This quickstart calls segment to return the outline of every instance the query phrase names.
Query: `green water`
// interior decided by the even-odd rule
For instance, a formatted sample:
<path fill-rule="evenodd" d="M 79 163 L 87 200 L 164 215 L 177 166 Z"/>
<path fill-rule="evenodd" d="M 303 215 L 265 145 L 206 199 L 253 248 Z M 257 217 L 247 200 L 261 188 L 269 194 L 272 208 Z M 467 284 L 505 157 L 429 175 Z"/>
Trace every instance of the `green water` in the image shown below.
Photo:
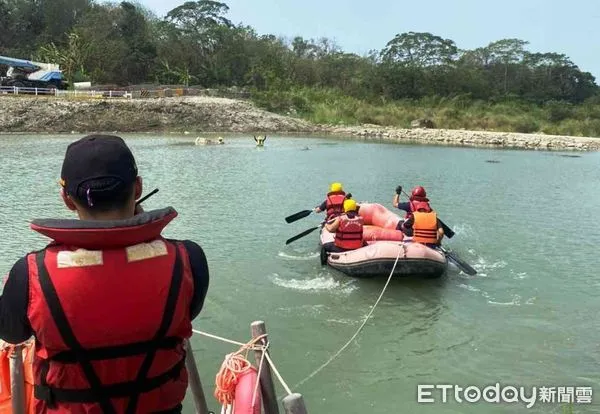
<path fill-rule="evenodd" d="M 158 186 L 161 191 L 146 203 L 146 209 L 173 205 L 181 215 L 167 228 L 166 236 L 192 239 L 202 245 L 210 262 L 211 284 L 203 312 L 194 323 L 196 329 L 246 342 L 252 320 L 266 320 L 272 343 L 271 355 L 291 389 L 303 394 L 310 413 L 570 413 L 563 404 L 537 404 L 529 410 L 523 404 L 445 403 L 417 404 L 417 384 L 501 385 L 530 386 L 592 386 L 594 404 L 573 406 L 573 413 L 600 412 L 599 298 L 598 247 L 600 240 L 600 153 L 581 154 L 580 158 L 562 157 L 565 153 L 393 145 L 355 141 L 270 137 L 263 149 L 255 148 L 251 138 L 227 139 L 225 146 L 178 145 L 194 138 L 174 137 L 125 136 L 137 157 L 147 192 Z M 376 300 L 386 280 L 354 280 L 319 265 L 316 232 L 290 245 L 283 244 L 287 238 L 317 224 L 322 216 L 312 216 L 288 225 L 283 217 L 321 202 L 330 181 L 341 181 L 357 200 L 379 202 L 390 208 L 395 186 L 424 185 L 442 219 L 458 233 L 447 244 L 480 272 L 471 278 L 454 269 L 441 280 L 393 280 L 364 331 L 337 359 L 301 386 L 294 387 L 328 359 L 353 335 Z M 1 179 L 0 216 L 5 235 L 0 243 L 0 273 L 5 274 L 22 253 L 42 247 L 46 240 L 28 229 L 28 220 L 38 217 L 73 217 L 60 202 L 57 181 L 66 144 L 79 136 L 46 137 L 0 136 Z M 195 335 L 193 345 L 207 395 L 212 395 L 215 375 L 226 354 L 238 348 Z M 211 396 L 210 409 L 221 412 Z M 186 411 L 193 412 L 188 399 Z"/>

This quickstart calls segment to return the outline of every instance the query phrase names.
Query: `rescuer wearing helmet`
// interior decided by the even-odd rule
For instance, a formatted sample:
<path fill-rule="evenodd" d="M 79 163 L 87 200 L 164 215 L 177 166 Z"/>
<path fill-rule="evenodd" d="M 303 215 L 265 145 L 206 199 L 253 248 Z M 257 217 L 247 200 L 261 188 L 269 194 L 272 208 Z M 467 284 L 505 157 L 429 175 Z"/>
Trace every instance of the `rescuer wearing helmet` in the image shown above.
<path fill-rule="evenodd" d="M 327 243 L 323 246 L 326 251 L 339 252 L 358 249 L 364 245 L 363 240 L 363 229 L 364 221 L 362 217 L 358 215 L 358 205 L 353 199 L 346 199 L 343 203 L 344 214 L 337 217 L 332 221 L 325 224 L 325 228 L 328 232 L 335 233 L 335 240 L 331 243 Z"/>
<path fill-rule="evenodd" d="M 412 190 L 410 198 L 408 202 L 399 202 L 400 195 L 402 192 L 402 187 L 398 185 L 393 201 L 394 207 L 404 210 L 406 214 L 403 221 L 398 224 L 397 228 L 405 233 L 406 236 L 412 237 L 413 241 L 423 243 L 429 245 L 439 245 L 443 237 L 444 233 L 443 229 L 435 211 L 430 206 L 425 189 L 421 186 L 417 186 Z"/>
<path fill-rule="evenodd" d="M 342 183 L 337 182 L 333 182 L 330 186 L 329 192 L 327 193 L 326 198 L 321 204 L 313 209 L 314 213 L 319 213 L 323 211 L 327 212 L 326 220 L 324 221 L 329 221 L 343 213 L 343 201 L 352 197 L 351 193 L 346 194 L 343 189 Z"/>
<path fill-rule="evenodd" d="M 44 249 L 30 253 L 16 262 L 10 272 L 0 302 L 0 338 L 11 344 L 22 343 L 34 335 L 36 352 L 33 363 L 35 412 L 101 412 L 105 413 L 144 412 L 181 413 L 188 382 L 185 360 L 184 340 L 192 335 L 191 321 L 201 312 L 209 283 L 208 264 L 202 248 L 194 242 L 163 238 L 161 232 L 178 214 L 172 207 L 145 212 L 134 202 L 142 195 L 142 183 L 133 154 L 122 139 L 116 136 L 90 135 L 70 144 L 67 148 L 61 171 L 61 196 L 67 208 L 77 213 L 79 219 L 42 219 L 31 222 L 31 229 L 53 240 Z"/>

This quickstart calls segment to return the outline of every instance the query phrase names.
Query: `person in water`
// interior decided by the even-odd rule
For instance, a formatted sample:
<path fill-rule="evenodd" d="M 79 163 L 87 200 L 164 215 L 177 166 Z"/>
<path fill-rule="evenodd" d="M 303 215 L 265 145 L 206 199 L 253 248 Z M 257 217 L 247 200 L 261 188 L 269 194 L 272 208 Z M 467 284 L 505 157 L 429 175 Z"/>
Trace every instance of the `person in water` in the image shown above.
<path fill-rule="evenodd" d="M 422 243 L 431 246 L 435 246 L 440 245 L 444 232 L 441 223 L 437 217 L 437 213 L 431 208 L 425 189 L 421 186 L 415 187 L 412 191 L 409 201 L 400 203 L 399 198 L 402 191 L 402 186 L 398 186 L 393 201 L 393 206 L 406 212 L 404 220 L 399 222 L 397 229 L 402 231 L 407 237 L 412 237 L 412 241 Z"/>
<path fill-rule="evenodd" d="M 318 213 L 326 211 L 326 217 L 325 221 L 329 221 L 338 216 L 343 214 L 343 204 L 346 199 L 350 199 L 353 195 L 350 193 L 346 194 L 341 183 L 335 182 L 330 185 L 330 189 L 326 196 L 326 199 L 318 206 L 313 209 L 313 212 Z"/>
<path fill-rule="evenodd" d="M 142 412 L 180 413 L 188 384 L 184 342 L 192 333 L 191 321 L 200 314 L 209 285 L 209 269 L 203 249 L 195 242 L 163 238 L 160 233 L 179 214 L 171 207 L 145 212 L 135 203 L 142 193 L 142 183 L 133 154 L 120 136 L 90 135 L 72 143 L 67 148 L 61 171 L 61 197 L 67 208 L 77 214 L 79 219 L 38 219 L 31 223 L 31 229 L 53 239 L 44 249 L 27 254 L 16 262 L 10 271 L 0 302 L 0 338 L 11 344 L 22 343 L 34 335 L 36 351 L 33 364 L 35 412 L 100 412 L 109 413 Z"/>
<path fill-rule="evenodd" d="M 257 146 L 262 147 L 264 146 L 264 142 L 265 142 L 267 138 L 266 134 L 265 136 L 258 136 L 260 137 L 253 136 Z"/>
<path fill-rule="evenodd" d="M 358 205 L 353 199 L 348 199 L 343 202 L 344 213 L 325 224 L 325 230 L 335 234 L 334 242 L 324 244 L 324 249 L 329 252 L 340 252 L 358 249 L 364 245 L 363 238 L 363 231 L 364 221 L 362 217 L 358 215 Z"/>

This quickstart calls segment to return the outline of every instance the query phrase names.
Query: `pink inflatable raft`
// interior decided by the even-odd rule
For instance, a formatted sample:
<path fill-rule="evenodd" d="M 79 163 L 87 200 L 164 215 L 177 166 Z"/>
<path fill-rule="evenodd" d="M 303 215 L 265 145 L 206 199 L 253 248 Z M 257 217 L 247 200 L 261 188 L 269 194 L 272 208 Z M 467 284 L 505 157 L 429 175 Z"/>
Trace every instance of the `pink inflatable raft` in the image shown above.
<path fill-rule="evenodd" d="M 386 209 L 382 204 L 360 203 L 359 213 L 364 219 L 363 239 L 368 245 L 355 250 L 339 253 L 327 253 L 321 247 L 321 264 L 326 264 L 348 275 L 356 277 L 367 277 L 388 276 L 391 272 L 397 257 L 399 256 L 398 262 L 394 271 L 394 276 L 413 276 L 425 278 L 436 278 L 445 274 L 448 264 L 446 256 L 441 252 L 421 244 L 411 242 L 409 238 L 405 238 L 403 233 L 395 228 L 402 218 Z M 320 245 L 334 241 L 334 234 L 322 229 L 320 235 Z"/>

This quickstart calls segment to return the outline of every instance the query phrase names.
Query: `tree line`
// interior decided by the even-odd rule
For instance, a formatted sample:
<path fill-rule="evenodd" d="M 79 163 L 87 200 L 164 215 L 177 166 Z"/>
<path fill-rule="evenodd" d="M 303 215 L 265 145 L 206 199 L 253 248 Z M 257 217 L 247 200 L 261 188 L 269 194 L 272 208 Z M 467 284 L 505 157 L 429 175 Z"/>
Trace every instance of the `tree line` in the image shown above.
<path fill-rule="evenodd" d="M 517 99 L 541 104 L 550 101 L 582 102 L 598 93 L 599 89 L 592 74 L 583 71 L 563 53 L 531 53 L 526 49 L 528 42 L 518 39 L 502 39 L 473 50 L 462 50 L 453 41 L 431 33 L 411 32 L 398 34 L 379 50 L 373 50 L 364 56 L 345 52 L 329 39 L 284 38 L 259 34 L 250 26 L 234 23 L 227 18 L 229 7 L 224 3 L 210 0 L 188 1 L 170 11 L 162 19 L 135 2 L 97 3 L 91 0 L 0 0 L 0 55 L 60 64 L 69 81 L 91 81 L 95 83 L 125 85 L 148 83 L 194 85 L 205 87 L 240 86 L 256 91 L 287 90 L 300 87 L 333 89 L 346 95 L 374 102 L 440 96 L 463 96 L 490 101 Z"/>

